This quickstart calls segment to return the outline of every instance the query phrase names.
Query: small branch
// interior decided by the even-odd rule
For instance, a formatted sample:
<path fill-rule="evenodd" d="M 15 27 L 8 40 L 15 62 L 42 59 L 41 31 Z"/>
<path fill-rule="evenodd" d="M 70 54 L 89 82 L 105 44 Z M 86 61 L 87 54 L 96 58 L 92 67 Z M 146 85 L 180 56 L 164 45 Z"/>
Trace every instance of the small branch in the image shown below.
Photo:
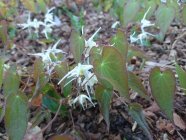
<path fill-rule="evenodd" d="M 24 92 L 26 88 L 29 83 L 30 79 L 30 74 L 28 78 L 28 79 L 22 91 L 23 92 Z"/>
<path fill-rule="evenodd" d="M 73 126 L 73 129 L 75 127 L 74 122 L 73 116 L 72 115 L 72 111 L 70 109 L 69 111 L 72 122 Z"/>

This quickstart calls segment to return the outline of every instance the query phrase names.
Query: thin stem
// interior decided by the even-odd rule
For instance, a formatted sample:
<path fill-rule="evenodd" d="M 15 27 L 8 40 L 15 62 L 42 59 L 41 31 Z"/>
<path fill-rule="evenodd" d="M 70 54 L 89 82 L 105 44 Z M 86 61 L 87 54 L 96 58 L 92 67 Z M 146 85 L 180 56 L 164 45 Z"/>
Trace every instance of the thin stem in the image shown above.
<path fill-rule="evenodd" d="M 59 106 L 55 115 L 51 121 L 46 125 L 48 126 L 46 126 L 40 131 L 35 135 L 37 135 L 41 133 L 42 133 L 47 130 L 48 127 L 52 125 L 52 124 L 56 119 L 60 111 L 62 104 L 62 100 L 61 101 L 60 99 Z"/>
<path fill-rule="evenodd" d="M 23 92 L 24 92 L 26 88 L 29 83 L 30 79 L 30 74 L 28 78 L 28 79 L 22 91 Z"/>

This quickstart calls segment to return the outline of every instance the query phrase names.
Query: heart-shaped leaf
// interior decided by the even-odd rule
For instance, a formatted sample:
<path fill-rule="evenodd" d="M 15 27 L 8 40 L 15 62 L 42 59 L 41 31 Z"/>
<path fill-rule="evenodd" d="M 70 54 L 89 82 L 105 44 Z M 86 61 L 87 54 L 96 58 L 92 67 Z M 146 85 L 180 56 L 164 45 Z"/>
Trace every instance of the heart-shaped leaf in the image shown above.
<path fill-rule="evenodd" d="M 186 25 L 186 15 L 185 17 L 186 13 L 186 5 L 183 5 L 183 8 L 181 12 L 181 15 L 183 23 Z"/>
<path fill-rule="evenodd" d="M 123 17 L 124 20 L 124 26 L 126 27 L 128 24 L 129 23 L 132 21 L 133 21 L 140 9 L 140 1 L 136 0 L 132 0 L 128 1 L 126 5 L 124 7 L 124 14 L 123 12 L 124 16 L 123 14 L 124 18 Z"/>
<path fill-rule="evenodd" d="M 111 40 L 111 44 L 113 44 L 115 48 L 117 48 L 119 52 L 123 55 L 125 61 L 126 60 L 127 60 L 128 45 L 128 42 L 126 37 L 124 33 L 120 30 L 118 30 L 116 34 Z"/>
<path fill-rule="evenodd" d="M 70 50 L 72 53 L 74 57 L 76 63 L 82 62 L 81 61 L 82 56 L 85 46 L 85 41 L 74 29 L 71 34 L 70 41 Z"/>
<path fill-rule="evenodd" d="M 133 90 L 137 92 L 141 97 L 148 99 L 147 92 L 142 83 L 141 82 L 141 81 L 134 73 L 130 72 L 128 72 L 128 79 L 129 87 Z"/>
<path fill-rule="evenodd" d="M 186 73 L 177 63 L 176 65 L 176 72 L 178 75 L 179 82 L 181 87 L 186 94 Z"/>
<path fill-rule="evenodd" d="M 94 64 L 95 74 L 96 74 L 98 78 L 107 80 L 110 84 L 111 83 L 114 88 L 114 89 L 118 90 L 120 94 L 128 99 L 129 99 L 128 86 L 128 74 L 126 68 L 126 64 L 123 62 L 127 61 L 122 59 L 124 58 L 122 56 L 116 48 L 112 47 L 103 47 L 102 51 L 102 55 L 100 59 L 95 59 Z"/>
<path fill-rule="evenodd" d="M 175 12 L 174 8 L 169 6 L 169 7 L 165 5 L 160 5 L 157 11 L 156 12 L 156 22 L 157 24 L 160 28 L 160 32 L 161 32 L 160 34 L 162 38 L 160 39 L 163 39 L 165 35 L 165 34 L 167 31 L 169 27 L 175 16 Z"/>
<path fill-rule="evenodd" d="M 17 94 L 13 94 L 7 98 L 5 114 L 5 126 L 10 140 L 22 140 L 25 134 L 27 128 L 28 120 L 28 103 L 27 99 L 25 95 L 21 93 Z"/>
<path fill-rule="evenodd" d="M 6 71 L 3 84 L 4 84 L 3 86 L 3 90 L 5 97 L 7 97 L 12 94 L 15 93 L 17 93 L 19 88 L 20 82 L 20 78 L 18 74 L 16 72 L 16 67 L 12 67 Z"/>
<path fill-rule="evenodd" d="M 104 118 L 105 122 L 106 120 L 108 131 L 109 131 L 110 122 L 109 119 L 110 101 L 111 103 L 112 91 L 114 90 L 110 89 L 103 87 L 105 86 L 99 85 L 97 87 L 96 85 L 95 95 L 96 99 L 97 99 L 100 106 L 100 109 Z"/>
<path fill-rule="evenodd" d="M 137 103 L 132 103 L 131 105 L 130 103 L 129 113 L 132 117 L 137 123 L 137 125 L 138 123 L 140 127 L 144 130 L 147 135 L 149 139 L 149 140 L 153 140 L 150 130 L 144 116 L 144 114 L 143 114 L 141 105 L 140 105 Z"/>
<path fill-rule="evenodd" d="M 156 68 L 153 68 L 150 74 L 149 81 L 150 81 L 150 85 L 152 93 L 152 94 L 160 108 L 167 116 L 170 120 L 173 120 L 173 102 L 176 85 L 176 82 L 174 74 L 171 70 L 168 69 L 161 72 L 159 67 L 154 67 Z"/>

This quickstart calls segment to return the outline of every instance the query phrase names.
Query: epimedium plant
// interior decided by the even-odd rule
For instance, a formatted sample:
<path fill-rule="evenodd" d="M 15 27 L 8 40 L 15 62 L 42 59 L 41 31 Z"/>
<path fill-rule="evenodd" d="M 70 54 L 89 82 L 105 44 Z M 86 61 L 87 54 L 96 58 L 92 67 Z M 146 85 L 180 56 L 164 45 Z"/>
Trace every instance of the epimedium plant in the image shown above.
<path fill-rule="evenodd" d="M 34 64 L 33 72 L 29 74 L 33 79 L 35 85 L 32 92 L 27 97 L 25 94 L 25 89 L 28 85 L 20 82 L 23 78 L 24 73 L 20 73 L 15 66 L 10 66 L 4 63 L 3 59 L 0 60 L 0 86 L 2 86 L 5 103 L 1 112 L 0 122 L 4 117 L 5 125 L 9 138 L 15 140 L 21 140 L 25 135 L 29 118 L 29 107 L 31 106 L 40 107 L 35 118 L 31 121 L 35 125 L 39 124 L 44 118 L 50 119 L 51 115 L 47 113 L 46 108 L 55 114 L 54 118 L 48 123 L 51 124 L 59 113 L 63 115 L 67 112 L 69 106 L 73 107 L 78 106 L 84 110 L 90 107 L 95 107 L 97 101 L 107 126 L 108 131 L 109 129 L 109 113 L 111 100 L 113 95 L 118 95 L 124 98 L 123 102 L 124 102 L 128 111 L 131 116 L 143 129 L 149 139 L 153 139 L 151 132 L 143 114 L 141 105 L 137 103 L 133 103 L 130 98 L 130 89 L 138 93 L 143 98 L 147 100 L 151 100 L 150 95 L 144 87 L 139 77 L 135 75 L 129 67 L 129 62 L 133 56 L 137 56 L 146 59 L 146 56 L 140 51 L 128 43 L 126 29 L 131 22 L 136 22 L 141 21 L 140 32 L 145 33 L 147 32 L 143 29 L 146 27 L 155 26 L 148 20 L 155 11 L 156 24 L 160 29 L 159 35 L 163 38 L 174 18 L 176 17 L 179 5 L 173 1 L 167 1 L 167 3 L 159 1 L 142 1 L 133 0 L 129 1 L 123 0 L 123 11 L 119 11 L 120 21 L 124 29 L 118 29 L 117 33 L 110 40 L 109 44 L 105 46 L 100 45 L 95 42 L 94 39 L 101 29 L 99 27 L 96 31 L 89 39 L 86 39 L 82 27 L 82 33 L 73 30 L 70 39 L 70 50 L 74 58 L 74 63 L 71 65 L 66 57 L 67 53 L 62 50 L 57 48 L 61 40 L 59 40 L 47 49 L 35 54 L 28 54 L 38 58 Z M 151 94 L 160 108 L 173 123 L 173 107 L 174 95 L 176 87 L 176 81 L 174 72 L 172 70 L 156 67 L 151 70 L 149 77 L 149 85 L 151 89 Z M 176 71 L 178 75 L 181 87 L 185 90 L 185 78 L 186 72 L 176 63 Z M 27 25 L 33 25 L 33 22 L 29 17 L 26 24 L 18 24 L 24 27 Z M 141 37 L 132 36 L 140 42 Z M 48 125 L 40 131 L 44 131 L 47 129 Z M 131 12 L 132 9 L 134 15 L 128 16 Z M 44 21 L 45 26 L 50 23 Z M 51 15 L 50 10 L 45 12 Z M 170 15 L 170 12 L 175 13 Z M 57 87 L 61 88 L 59 91 Z"/>
<path fill-rule="evenodd" d="M 156 29 L 160 31 L 155 33 L 154 37 L 162 42 L 168 29 L 174 18 L 178 21 L 178 20 L 185 24 L 185 15 L 184 17 L 185 11 L 185 1 L 167 0 L 150 0 L 146 1 L 142 0 L 130 0 L 132 1 L 124 0 L 113 0 L 103 1 L 105 0 L 98 1 L 94 0 L 95 5 L 103 7 L 103 8 L 105 12 L 110 11 L 110 13 L 116 17 L 116 18 L 120 21 L 116 23 L 121 25 L 120 26 L 127 28 L 131 28 L 131 23 L 137 23 L 142 22 L 142 20 L 145 14 L 147 20 L 148 18 L 154 17 L 154 27 L 159 27 Z M 141 32 L 138 28 L 138 24 L 135 24 L 137 25 L 133 27 L 131 31 L 131 35 L 135 35 L 136 32 L 138 36 L 144 31 L 142 29 Z M 143 36 L 143 43 L 142 41 L 138 42 L 137 43 L 143 46 L 149 46 L 148 37 L 149 36 Z M 133 41 L 130 42 L 133 43 Z M 133 11 L 132 13 L 130 12 Z"/>

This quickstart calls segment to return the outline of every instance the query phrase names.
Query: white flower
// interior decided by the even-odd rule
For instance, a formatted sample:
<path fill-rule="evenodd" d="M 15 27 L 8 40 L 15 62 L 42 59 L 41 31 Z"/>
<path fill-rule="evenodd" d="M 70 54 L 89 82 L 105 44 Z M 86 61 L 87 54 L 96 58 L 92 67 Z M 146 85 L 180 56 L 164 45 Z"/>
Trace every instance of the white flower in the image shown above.
<path fill-rule="evenodd" d="M 149 7 L 149 8 L 144 15 L 143 19 L 141 21 L 141 29 L 143 33 L 145 27 L 155 26 L 153 25 L 155 24 L 153 24 L 148 20 L 145 19 L 147 15 L 147 14 L 149 11 L 151 7 Z"/>
<path fill-rule="evenodd" d="M 83 94 L 80 94 L 79 96 L 74 99 L 70 102 L 70 105 L 76 105 L 74 104 L 79 103 L 82 107 L 84 111 L 86 106 L 87 108 L 87 100 L 95 107 L 94 103 L 92 102 L 91 98 Z M 84 106 L 85 103 L 85 108 Z"/>
<path fill-rule="evenodd" d="M 54 47 L 50 47 L 46 50 L 44 51 L 50 54 L 53 54 L 54 56 L 58 53 L 62 53 L 65 54 L 67 53 L 60 49 L 57 49 L 57 45 L 59 44 L 61 40 L 59 40 L 52 46 Z"/>
<path fill-rule="evenodd" d="M 48 33 L 52 33 L 52 28 L 50 28 L 54 25 L 50 24 L 46 24 L 45 23 L 44 28 L 42 31 L 43 34 L 45 34 L 45 36 L 48 40 Z"/>
<path fill-rule="evenodd" d="M 97 47 L 98 46 L 94 40 L 93 41 L 94 38 L 101 29 L 101 27 L 87 40 L 85 40 L 85 48 L 86 46 L 85 51 L 84 53 L 85 57 L 89 57 L 90 49 L 91 51 L 92 47 Z"/>
<path fill-rule="evenodd" d="M 98 82 L 97 78 L 95 74 L 89 71 L 86 71 L 84 74 L 85 77 L 82 83 L 81 82 L 81 86 L 85 86 L 85 89 L 88 94 L 89 98 L 90 96 L 91 98 L 90 93 L 93 94 L 94 92 L 93 86 L 98 83 Z"/>
<path fill-rule="evenodd" d="M 117 26 L 121 24 L 119 23 L 121 22 L 117 21 L 113 23 L 111 27 L 113 29 L 117 27 Z"/>
<path fill-rule="evenodd" d="M 136 33 L 135 32 L 131 35 L 130 36 L 130 42 L 133 43 L 138 41 L 139 39 L 136 37 L 134 37 Z"/>
<path fill-rule="evenodd" d="M 140 41 L 141 46 L 143 44 L 143 40 L 148 38 L 149 34 L 151 36 L 155 36 L 152 34 L 144 31 L 138 35 L 136 36 L 138 37 L 134 37 L 135 33 L 135 31 L 131 36 L 130 34 L 130 39 L 131 43 L 133 43 L 139 41 Z"/>
<path fill-rule="evenodd" d="M 151 36 L 156 36 L 152 34 L 145 31 L 146 26 L 147 27 L 154 26 L 154 24 L 153 24 L 148 20 L 145 19 L 147 14 L 149 11 L 151 7 L 149 7 L 149 8 L 144 15 L 144 16 L 141 21 L 141 33 L 136 36 L 138 37 L 135 37 L 135 33 L 136 35 L 135 31 L 131 36 L 130 34 L 130 42 L 132 43 L 140 41 L 140 44 L 143 45 L 143 40 L 148 38 L 149 34 Z"/>
<path fill-rule="evenodd" d="M 61 40 L 57 41 L 52 47 L 50 47 L 46 50 L 42 50 L 42 51 L 41 53 L 31 54 L 32 55 L 37 56 L 42 58 L 42 62 L 43 62 L 47 71 L 47 73 L 48 73 L 50 74 L 56 65 L 60 64 L 60 61 L 52 61 L 51 57 L 50 56 L 52 53 L 53 57 L 55 57 L 57 59 L 56 53 L 57 54 L 61 53 L 64 54 L 66 53 L 62 50 L 56 48 L 59 43 Z"/>
<path fill-rule="evenodd" d="M 18 24 L 17 25 L 21 27 L 23 28 L 21 29 L 25 29 L 31 27 L 32 23 L 30 18 L 30 14 L 29 12 L 27 22 L 26 23 Z"/>
<path fill-rule="evenodd" d="M 85 73 L 93 68 L 93 66 L 91 65 L 82 65 L 81 63 L 77 63 L 79 64 L 73 69 L 66 74 L 58 83 L 59 85 L 64 79 L 68 78 L 72 78 L 65 86 L 69 83 L 76 79 L 77 79 L 78 84 L 81 85 L 82 81 L 82 77 L 85 76 Z"/>
<path fill-rule="evenodd" d="M 163 3 L 166 3 L 168 1 L 166 0 L 159 0 Z"/>
<path fill-rule="evenodd" d="M 40 21 L 39 21 L 36 19 L 35 18 L 32 22 L 30 18 L 30 14 L 29 12 L 28 18 L 26 23 L 18 24 L 18 26 L 22 27 L 22 29 L 30 28 L 34 28 L 36 33 L 38 33 L 38 32 L 40 25 L 44 25 L 44 23 Z"/>
<path fill-rule="evenodd" d="M 56 7 L 54 7 L 50 8 L 48 11 L 47 9 L 47 13 L 45 15 L 45 19 L 44 20 L 45 24 L 49 23 L 53 23 L 53 15 L 52 10 L 56 9 L 54 8 Z"/>
<path fill-rule="evenodd" d="M 54 18 L 53 25 L 57 26 L 61 26 L 61 22 L 59 18 L 60 17 L 54 16 Z"/>

